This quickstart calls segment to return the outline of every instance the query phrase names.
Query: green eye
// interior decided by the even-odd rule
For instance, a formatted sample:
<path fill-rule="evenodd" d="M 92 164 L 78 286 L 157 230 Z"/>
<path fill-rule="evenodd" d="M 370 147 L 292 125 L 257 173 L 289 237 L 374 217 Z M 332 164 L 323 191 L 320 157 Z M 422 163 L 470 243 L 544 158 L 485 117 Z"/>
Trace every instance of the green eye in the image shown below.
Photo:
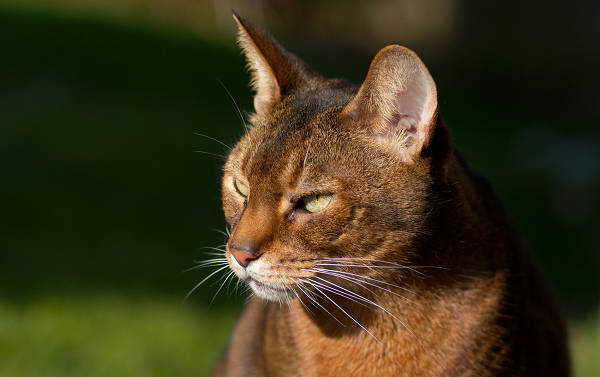
<path fill-rule="evenodd" d="M 332 194 L 313 194 L 302 198 L 303 203 L 306 210 L 312 213 L 318 212 L 324 209 L 330 202 L 333 196 Z"/>
<path fill-rule="evenodd" d="M 240 180 L 236 178 L 234 182 L 236 190 L 244 197 L 247 197 L 249 193 L 249 189 L 247 185 L 240 181 Z"/>

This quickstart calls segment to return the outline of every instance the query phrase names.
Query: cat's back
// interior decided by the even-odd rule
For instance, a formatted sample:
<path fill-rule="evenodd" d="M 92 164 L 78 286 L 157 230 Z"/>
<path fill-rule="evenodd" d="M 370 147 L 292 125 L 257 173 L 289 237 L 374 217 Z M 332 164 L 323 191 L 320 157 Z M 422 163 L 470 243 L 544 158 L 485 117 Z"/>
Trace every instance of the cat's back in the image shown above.
<path fill-rule="evenodd" d="M 485 209 L 485 213 L 500 231 L 500 239 L 506 242 L 504 246 L 507 266 L 506 271 L 507 278 L 506 290 L 503 294 L 505 311 L 500 313 L 498 319 L 511 335 L 506 341 L 509 351 L 508 358 L 516 367 L 506 375 L 543 376 L 554 376 L 561 377 L 570 375 L 570 364 L 565 327 L 548 285 L 527 243 L 518 230 L 511 216 L 507 213 L 503 204 L 487 178 L 467 166 L 460 156 L 461 163 L 469 175 L 469 179 L 473 182 L 477 196 Z"/>

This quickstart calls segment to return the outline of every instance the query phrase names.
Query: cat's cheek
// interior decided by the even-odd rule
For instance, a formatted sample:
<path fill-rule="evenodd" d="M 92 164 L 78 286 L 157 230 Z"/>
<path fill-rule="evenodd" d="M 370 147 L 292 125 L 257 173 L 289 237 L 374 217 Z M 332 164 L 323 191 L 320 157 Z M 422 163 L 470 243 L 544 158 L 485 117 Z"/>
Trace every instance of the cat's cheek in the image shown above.
<path fill-rule="evenodd" d="M 294 211 L 289 217 L 291 224 L 292 231 L 297 232 L 301 232 L 317 228 L 318 216 L 317 215 L 302 211 Z"/>
<path fill-rule="evenodd" d="M 225 215 L 225 218 L 229 225 L 233 227 L 235 223 L 237 223 L 243 211 L 244 205 L 244 201 L 236 196 L 229 193 L 225 193 L 222 198 L 224 215 Z"/>
<path fill-rule="evenodd" d="M 309 215 L 299 214 L 296 219 L 288 231 L 289 236 L 293 239 L 293 243 L 301 246 L 302 249 L 317 251 L 321 252 L 322 250 L 330 247 L 330 245 L 327 241 L 328 228 L 322 220 Z"/>
<path fill-rule="evenodd" d="M 229 216 L 226 215 L 226 220 L 231 229 L 235 229 L 241 217 L 242 211 L 243 210 L 235 208 Z"/>

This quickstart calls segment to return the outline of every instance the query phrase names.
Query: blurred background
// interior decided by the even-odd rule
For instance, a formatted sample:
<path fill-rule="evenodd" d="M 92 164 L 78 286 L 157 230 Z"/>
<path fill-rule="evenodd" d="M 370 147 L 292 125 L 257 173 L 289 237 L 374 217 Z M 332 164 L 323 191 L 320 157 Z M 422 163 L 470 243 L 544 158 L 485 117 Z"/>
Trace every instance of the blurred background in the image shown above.
<path fill-rule="evenodd" d="M 231 8 L 274 34 L 288 49 L 297 53 L 325 76 L 345 77 L 360 84 L 375 53 L 389 43 L 403 43 L 419 53 L 437 81 L 441 113 L 450 127 L 456 145 L 471 164 L 491 180 L 524 233 L 544 269 L 568 321 L 576 377 L 600 376 L 600 90 L 600 1 L 564 1 L 551 0 L 484 2 L 472 0 L 355 1 L 87 0 L 0 0 L 0 345 L 0 376 L 206 376 L 223 348 L 245 296 L 226 285 L 211 303 L 220 283 L 218 273 L 184 301 L 185 296 L 210 270 L 183 271 L 207 257 L 205 247 L 217 247 L 224 242 L 219 186 L 220 170 L 226 148 L 198 132 L 232 145 L 243 130 L 225 86 L 244 113 L 252 109 L 243 58 L 236 47 Z"/>

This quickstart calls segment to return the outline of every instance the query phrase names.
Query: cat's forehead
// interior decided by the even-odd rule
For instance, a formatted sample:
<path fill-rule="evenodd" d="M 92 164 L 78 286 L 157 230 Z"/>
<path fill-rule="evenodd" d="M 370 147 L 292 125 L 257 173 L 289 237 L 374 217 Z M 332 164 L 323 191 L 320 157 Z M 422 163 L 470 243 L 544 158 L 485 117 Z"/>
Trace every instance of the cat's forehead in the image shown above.
<path fill-rule="evenodd" d="M 243 169 L 247 175 L 259 175 L 264 178 L 268 175 L 287 173 L 293 175 L 300 166 L 304 167 L 307 160 L 314 159 L 316 153 L 321 154 L 327 150 L 334 139 L 334 134 L 339 134 L 341 130 L 336 129 L 337 115 L 350 100 L 352 96 L 352 89 L 348 90 L 336 88 L 323 88 L 323 89 L 299 92 L 285 98 L 269 116 L 257 120 L 257 124 L 251 131 L 243 165 Z M 310 146 L 313 142 L 313 154 L 310 153 Z"/>
<path fill-rule="evenodd" d="M 285 97 L 270 113 L 263 121 L 265 128 L 271 133 L 276 133 L 285 134 L 296 131 L 300 131 L 305 134 L 310 133 L 323 126 L 328 126 L 318 121 L 326 114 L 334 112 L 338 112 L 349 103 L 356 91 L 355 87 L 341 80 L 331 80 L 331 82 L 325 81 L 325 84 L 320 83 L 315 85 L 317 87 L 306 90 L 299 90 Z"/>

